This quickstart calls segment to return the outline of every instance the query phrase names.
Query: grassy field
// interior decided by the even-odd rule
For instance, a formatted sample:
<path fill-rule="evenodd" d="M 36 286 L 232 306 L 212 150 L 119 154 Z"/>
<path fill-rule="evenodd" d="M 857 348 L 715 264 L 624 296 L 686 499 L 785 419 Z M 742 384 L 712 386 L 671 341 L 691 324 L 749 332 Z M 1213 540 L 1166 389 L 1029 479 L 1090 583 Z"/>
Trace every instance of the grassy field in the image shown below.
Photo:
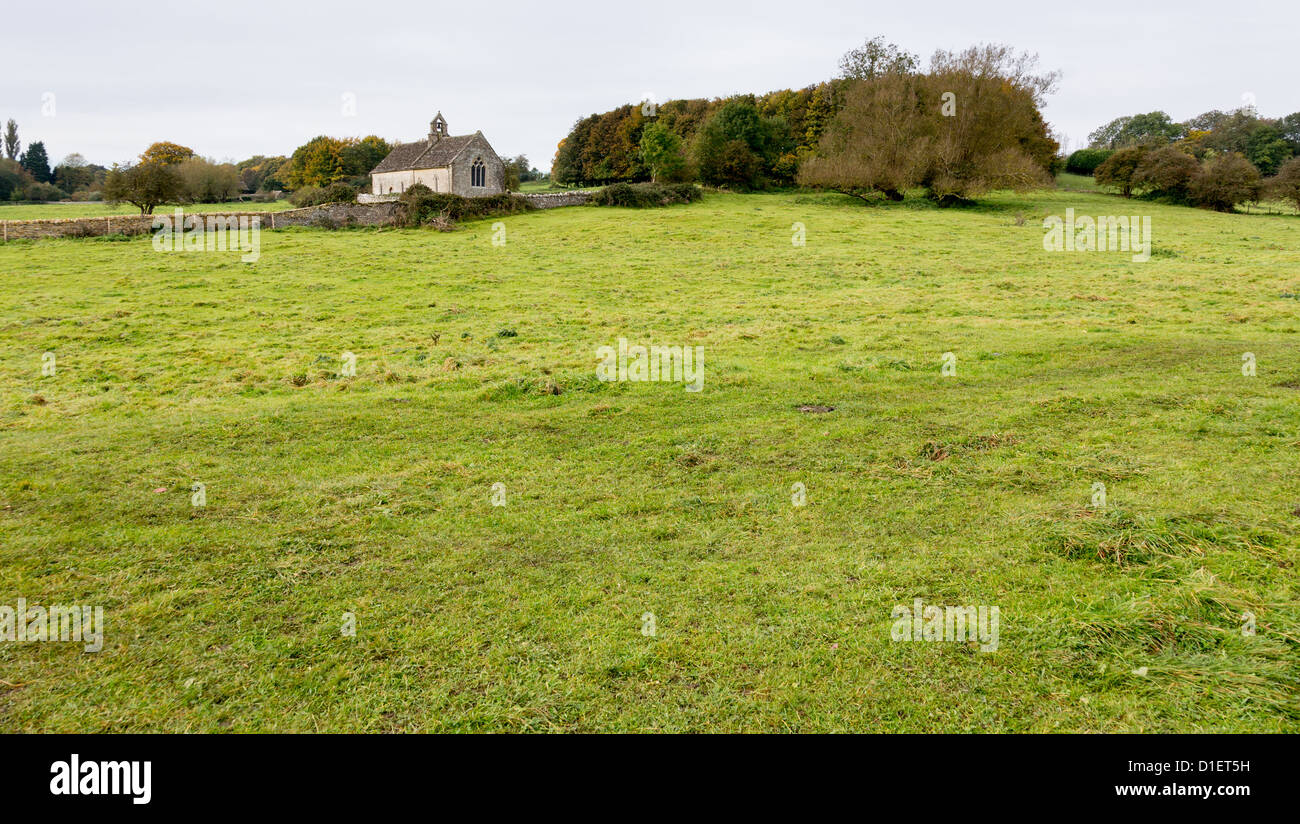
<path fill-rule="evenodd" d="M 521 183 L 519 190 L 523 193 L 547 193 L 554 192 L 573 191 L 575 187 L 566 187 L 557 185 L 549 180 L 542 180 L 538 181 L 529 181 Z"/>
<path fill-rule="evenodd" d="M 0 220 L 18 220 L 89 217 L 139 214 L 139 209 L 129 204 L 114 205 L 102 202 L 88 202 L 55 202 L 39 204 L 0 204 Z M 277 211 L 294 208 L 287 199 L 268 202 L 241 202 L 190 204 L 183 207 L 187 212 L 201 213 L 235 211 L 255 212 L 266 211 Z M 155 213 L 170 213 L 174 206 L 166 205 L 157 208 Z"/>
<path fill-rule="evenodd" d="M 1055 180 L 1057 188 L 1069 191 L 1102 192 L 1102 190 L 1093 177 L 1062 172 L 1056 176 Z"/>
<path fill-rule="evenodd" d="M 872 208 L 835 195 L 711 195 L 695 205 L 643 211 L 572 208 L 505 217 L 506 245 L 494 246 L 492 220 L 450 231 L 264 231 L 260 261 L 241 265 L 236 253 L 154 253 L 148 239 L 19 241 L 0 248 L 0 602 L 103 605 L 108 628 L 99 654 L 70 643 L 0 643 L 0 729 L 7 731 L 601 731 L 1300 731 L 1300 218 L 1227 215 L 1057 190 L 1033 196 L 996 195 L 980 208 L 938 210 L 918 201 Z M 1151 214 L 1155 252 L 1144 264 L 1123 253 L 1046 253 L 1041 220 L 1071 207 L 1084 215 Z M 704 388 L 596 380 L 597 347 L 630 342 L 703 346 Z M 924 603 L 999 607 L 997 651 L 962 642 L 891 641 L 892 608 Z M 342 377 L 341 352 L 356 353 L 356 377 Z M 43 352 L 57 353 L 57 374 L 41 377 Z M 206 507 L 191 506 L 194 482 L 206 485 Z M 792 245 L 794 222 L 806 226 L 806 246 Z M 955 376 L 940 374 L 945 352 L 955 354 Z M 794 484 L 806 485 L 806 506 L 793 506 Z"/>

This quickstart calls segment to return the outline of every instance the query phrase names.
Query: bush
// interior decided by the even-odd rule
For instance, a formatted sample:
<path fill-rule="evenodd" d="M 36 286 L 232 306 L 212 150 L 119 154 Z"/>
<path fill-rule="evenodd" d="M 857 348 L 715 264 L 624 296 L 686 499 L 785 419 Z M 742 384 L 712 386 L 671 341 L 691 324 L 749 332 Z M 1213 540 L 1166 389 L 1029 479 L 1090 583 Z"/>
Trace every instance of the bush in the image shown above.
<path fill-rule="evenodd" d="M 1139 162 L 1132 176 L 1133 188 L 1141 189 L 1152 196 L 1172 198 L 1179 201 L 1186 201 L 1189 195 L 1190 185 L 1200 171 L 1200 165 L 1195 158 L 1173 146 L 1167 146 L 1150 152 Z"/>
<path fill-rule="evenodd" d="M 290 202 L 299 208 L 333 203 L 351 203 L 356 201 L 356 190 L 344 183 L 337 182 L 323 188 L 315 186 L 305 186 L 292 193 L 289 198 Z"/>
<path fill-rule="evenodd" d="M 635 184 L 619 183 L 604 188 L 591 197 L 590 203 L 599 206 L 615 206 L 635 208 L 659 207 L 679 203 L 687 203 L 700 199 L 703 190 L 693 184 L 686 183 L 672 184 L 644 183 Z"/>
<path fill-rule="evenodd" d="M 42 202 L 62 200 L 67 198 L 67 194 L 60 189 L 47 183 L 29 183 L 22 190 L 22 199 L 34 202 Z"/>
<path fill-rule="evenodd" d="M 1300 157 L 1294 157 L 1281 166 L 1276 176 L 1267 181 L 1267 190 L 1270 196 L 1282 200 L 1289 201 L 1300 211 Z"/>
<path fill-rule="evenodd" d="M 319 199 L 323 194 L 324 190 L 320 187 L 314 186 L 304 186 L 291 193 L 288 199 L 293 206 L 302 207 L 316 205 L 320 202 Z"/>
<path fill-rule="evenodd" d="M 445 227 L 454 222 L 466 219 L 478 219 L 518 213 L 536 208 L 526 199 L 506 193 L 484 197 L 468 198 L 448 193 L 436 193 L 423 184 L 415 184 L 403 192 L 399 199 L 396 221 L 399 225 L 413 228 L 428 225 Z"/>
<path fill-rule="evenodd" d="M 1237 204 L 1259 200 L 1262 190 L 1262 178 L 1257 168 L 1243 157 L 1233 154 L 1223 154 L 1206 163 L 1189 186 L 1191 198 L 1196 205 L 1229 213 Z"/>
<path fill-rule="evenodd" d="M 1148 151 L 1144 148 L 1135 147 L 1118 150 L 1096 167 L 1094 178 L 1098 184 L 1117 187 L 1124 197 L 1130 197 L 1133 189 L 1133 175 Z"/>
<path fill-rule="evenodd" d="M 1065 171 L 1069 173 L 1091 176 L 1101 164 L 1114 154 L 1114 150 L 1104 149 L 1082 149 L 1076 151 L 1069 156 L 1065 164 Z"/>

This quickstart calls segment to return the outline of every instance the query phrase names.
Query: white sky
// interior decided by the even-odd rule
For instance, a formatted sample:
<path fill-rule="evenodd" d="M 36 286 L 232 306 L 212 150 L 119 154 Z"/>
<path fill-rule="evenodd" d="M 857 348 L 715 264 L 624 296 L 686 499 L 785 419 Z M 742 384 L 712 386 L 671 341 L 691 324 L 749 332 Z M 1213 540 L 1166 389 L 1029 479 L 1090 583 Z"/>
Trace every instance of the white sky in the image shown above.
<path fill-rule="evenodd" d="M 54 0 L 50 3 L 7 2 L 3 14 L 4 69 L 0 76 L 0 119 L 16 118 L 23 143 L 44 139 L 52 163 L 75 151 L 102 165 L 132 159 L 154 140 L 171 140 L 223 161 L 287 153 L 317 134 L 411 140 L 425 135 L 434 112 L 441 109 L 454 135 L 481 129 L 501 155 L 525 153 L 537 168 L 548 169 L 556 146 L 577 118 L 653 94 L 656 99 L 707 97 L 801 87 L 834 76 L 841 53 L 877 34 L 927 59 L 936 48 L 957 49 L 980 42 L 1000 42 L 1040 54 L 1043 68 L 1063 70 L 1064 80 L 1046 108 L 1047 119 L 1078 149 L 1093 128 L 1119 115 L 1163 109 L 1177 121 L 1212 108 L 1233 109 L 1250 93 L 1264 116 L 1300 111 L 1295 55 L 1300 45 L 1300 0 L 1132 0 L 1126 3 L 1061 2 L 1034 4 L 996 0 L 877 2 L 873 0 L 584 2 L 339 2 L 104 3 Z M 355 94 L 355 116 L 343 116 L 343 94 Z M 45 93 L 54 94 L 54 116 L 42 115 Z"/>

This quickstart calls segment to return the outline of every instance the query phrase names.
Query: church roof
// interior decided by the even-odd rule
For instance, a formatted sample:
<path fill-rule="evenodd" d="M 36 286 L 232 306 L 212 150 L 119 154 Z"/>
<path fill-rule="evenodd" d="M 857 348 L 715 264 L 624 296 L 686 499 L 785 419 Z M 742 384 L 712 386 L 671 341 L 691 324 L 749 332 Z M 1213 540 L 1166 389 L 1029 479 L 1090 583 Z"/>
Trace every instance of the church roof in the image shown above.
<path fill-rule="evenodd" d="M 389 153 L 370 173 L 376 173 L 434 168 L 449 166 L 454 157 L 460 153 L 476 135 L 445 136 L 436 141 L 424 140 L 411 143 L 398 143 Z"/>

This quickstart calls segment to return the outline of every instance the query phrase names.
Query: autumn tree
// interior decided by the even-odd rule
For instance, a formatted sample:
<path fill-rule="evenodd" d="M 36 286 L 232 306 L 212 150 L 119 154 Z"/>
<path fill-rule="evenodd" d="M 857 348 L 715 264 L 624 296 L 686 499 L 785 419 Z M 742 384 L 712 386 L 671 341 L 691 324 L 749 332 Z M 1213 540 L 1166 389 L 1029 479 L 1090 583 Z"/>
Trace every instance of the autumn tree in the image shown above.
<path fill-rule="evenodd" d="M 892 200 L 902 200 L 907 189 L 920 185 L 925 176 L 934 138 L 934 118 L 928 115 L 923 78 L 917 75 L 891 74 L 852 84 L 845 94 L 845 107 L 828 127 L 815 156 L 804 163 L 798 181 L 804 185 L 825 188 L 865 199 L 878 194 Z"/>
<path fill-rule="evenodd" d="M 195 157 L 189 159 L 174 167 L 181 181 L 181 197 L 187 201 L 201 203 L 220 203 L 230 201 L 240 190 L 241 186 L 238 169 L 232 164 L 219 164 L 207 159 Z"/>
<path fill-rule="evenodd" d="M 828 128 L 816 154 L 802 165 L 799 182 L 865 198 L 880 196 L 899 201 L 908 189 L 921 186 L 932 198 L 943 204 L 969 199 L 997 188 L 1025 189 L 1048 185 L 1048 171 L 1058 148 L 1039 112 L 1037 98 L 1053 88 L 1055 74 L 1035 75 L 1036 57 L 1016 54 L 1002 46 L 981 46 L 958 53 L 937 52 L 928 73 L 893 72 L 850 83 L 844 94 L 844 106 Z"/>
<path fill-rule="evenodd" d="M 314 138 L 295 150 L 288 163 L 286 169 L 281 169 L 281 175 L 291 188 L 298 188 L 306 186 L 324 186 L 342 179 L 347 176 L 347 168 L 344 157 L 345 142 L 341 140 L 323 135 Z"/>
<path fill-rule="evenodd" d="M 141 164 L 160 163 L 164 165 L 177 165 L 195 156 L 195 152 L 188 147 L 166 141 L 161 141 L 151 144 L 140 156 Z"/>

